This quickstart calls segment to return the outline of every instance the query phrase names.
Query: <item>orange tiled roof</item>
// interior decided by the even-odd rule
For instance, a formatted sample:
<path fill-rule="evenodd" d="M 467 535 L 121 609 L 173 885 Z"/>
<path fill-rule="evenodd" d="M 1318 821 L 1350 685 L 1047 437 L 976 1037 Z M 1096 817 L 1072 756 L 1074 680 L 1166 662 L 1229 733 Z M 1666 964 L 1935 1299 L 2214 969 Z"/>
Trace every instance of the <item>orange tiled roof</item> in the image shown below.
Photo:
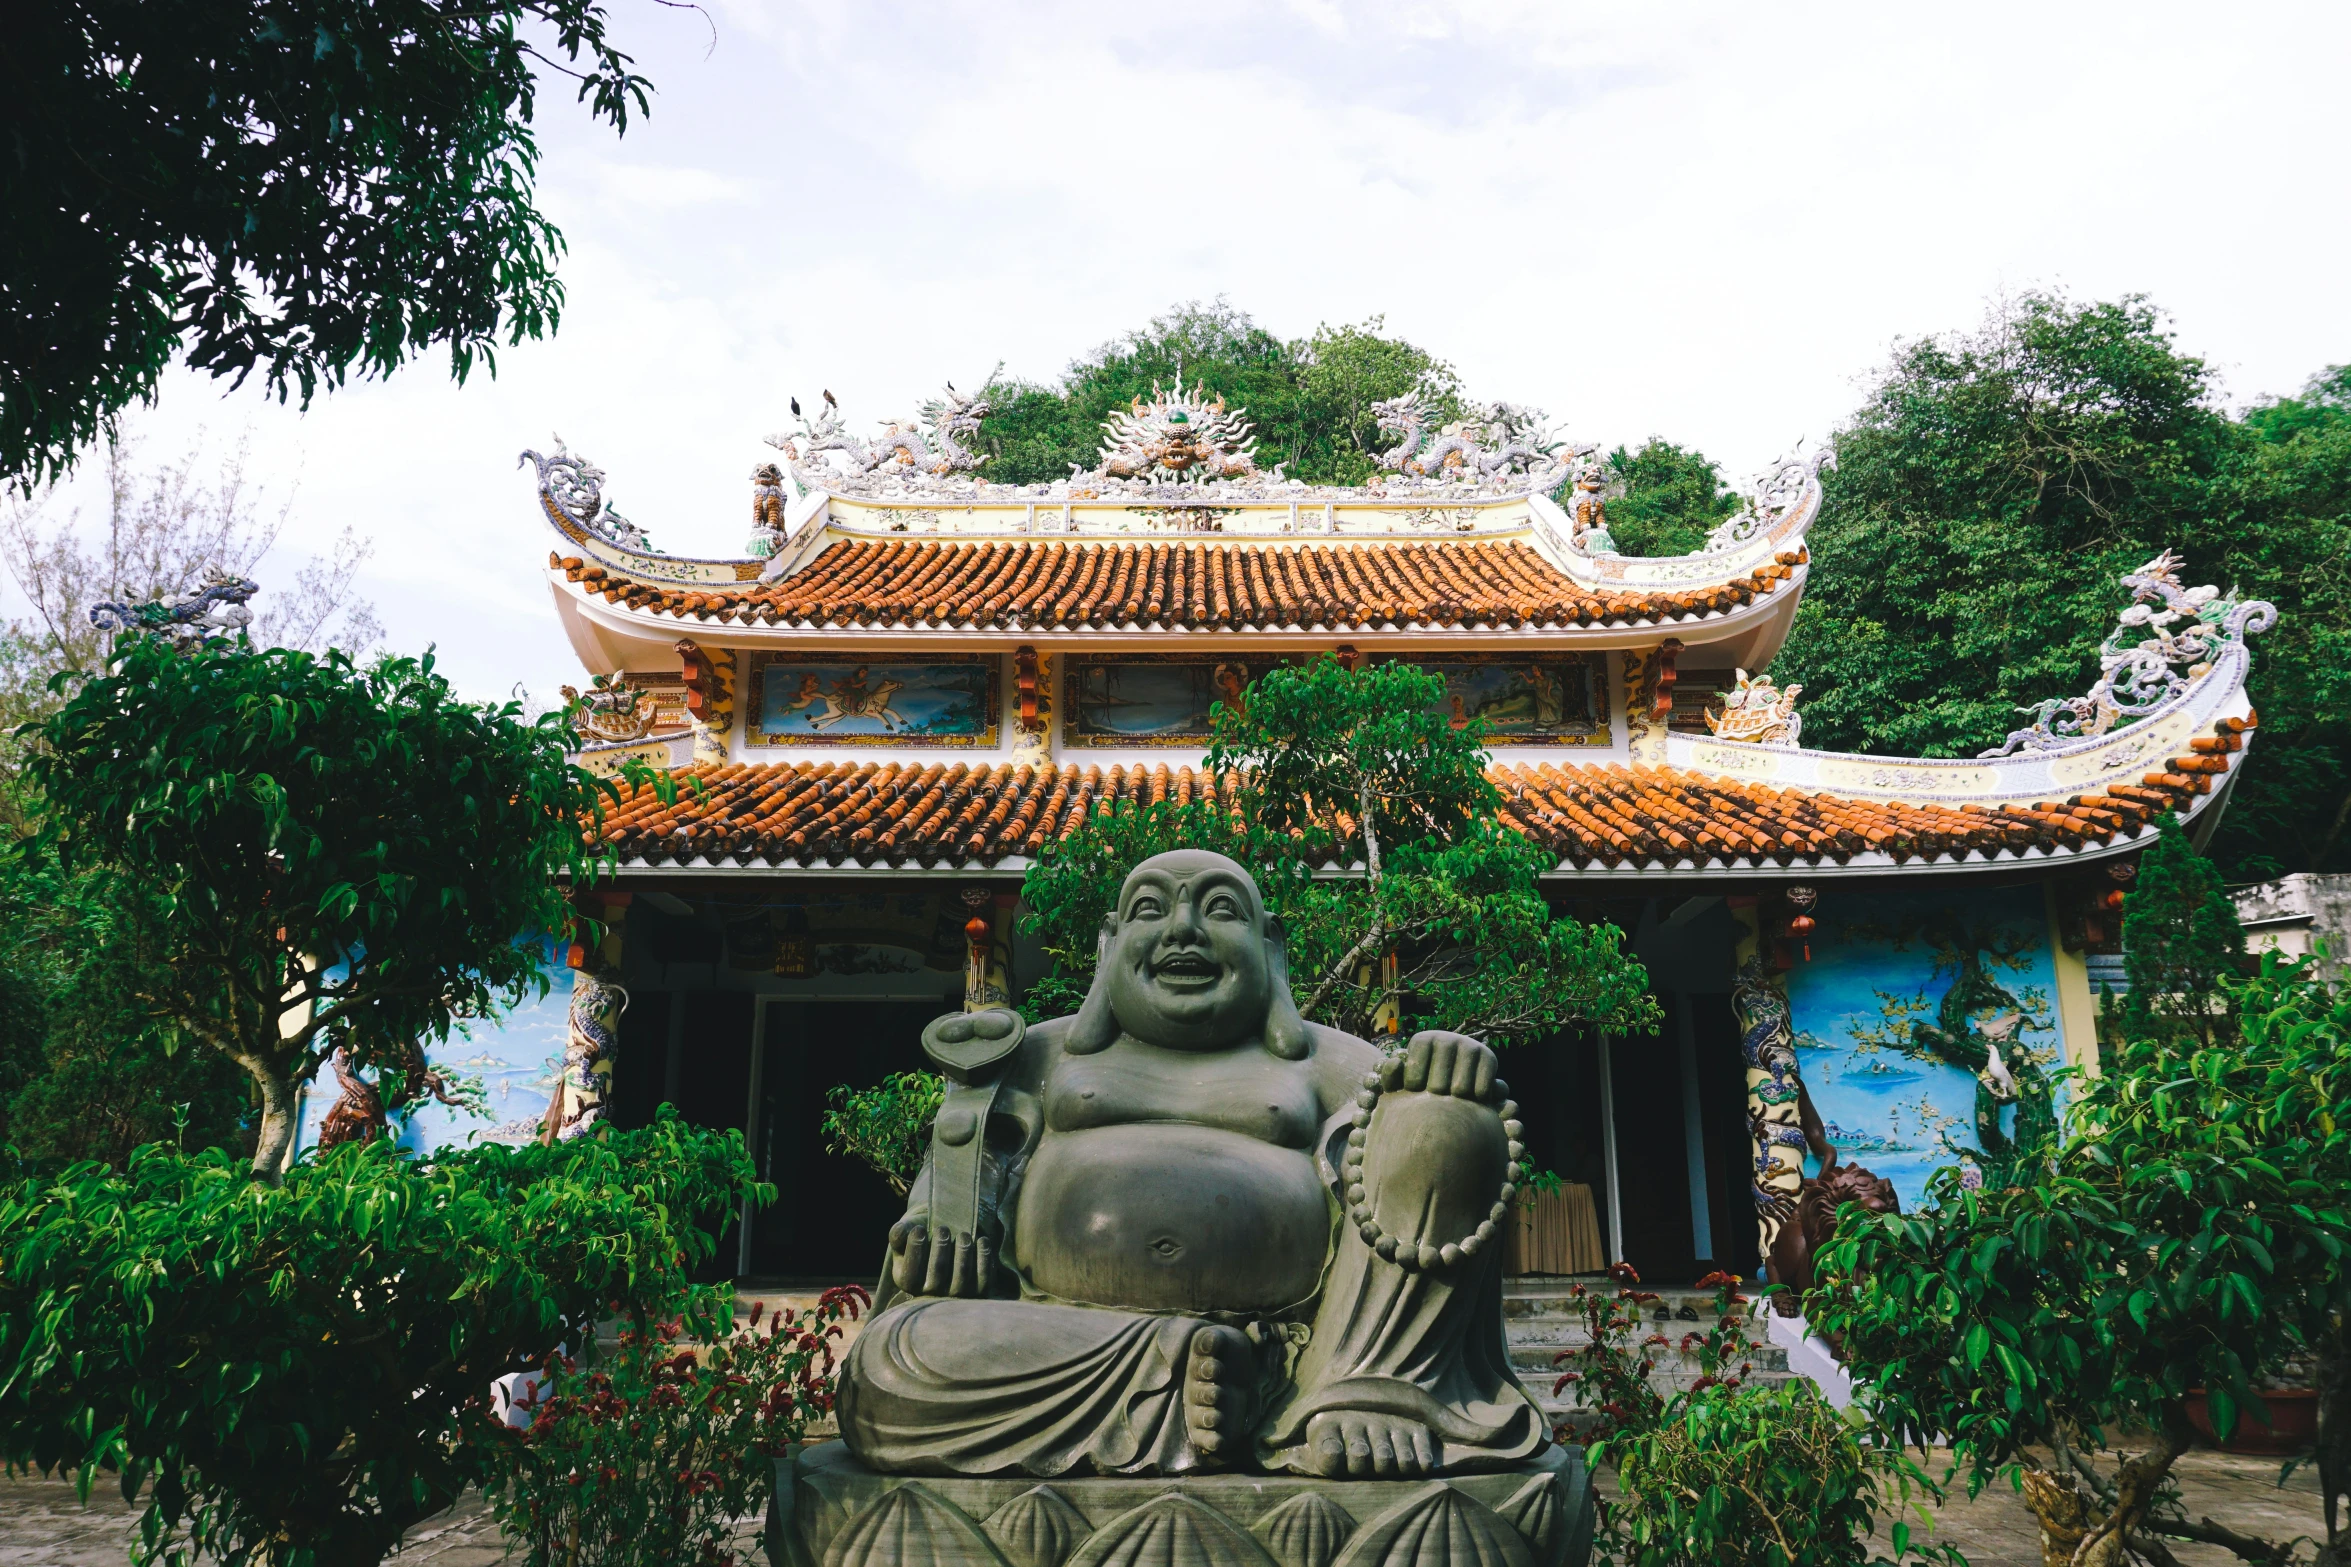
<path fill-rule="evenodd" d="M 2066 800 L 1997 808 L 1859 800 L 1650 765 L 1505 766 L 1490 773 L 1505 798 L 1501 818 L 1577 867 L 1839 865 L 1861 856 L 1901 863 L 2094 847 L 2134 834 L 2160 812 L 2186 809 L 2226 768 L 2234 738 L 2195 741 L 2196 753 L 2171 759 L 2168 771 Z M 626 864 L 755 863 L 985 866 L 1029 856 L 1108 802 L 1204 799 L 1211 780 L 1191 768 L 837 762 L 696 764 L 677 773 L 677 800 L 665 806 L 650 787 L 627 788 L 602 825 L 602 838 Z"/>
<path fill-rule="evenodd" d="M 1407 625 L 1534 627 L 1621 625 L 1727 611 L 1771 593 L 1808 557 L 1800 547 L 1728 582 L 1630 591 L 1599 591 L 1562 573 L 1528 544 L 1446 540 L 1400 543 L 1242 545 L 1234 542 L 992 542 L 846 540 L 833 543 L 793 574 L 772 583 L 679 585 L 633 580 L 581 558 L 550 555 L 550 566 L 610 601 L 646 613 L 760 624 L 862 627 L 917 623 L 990 630 L 1095 628 L 1131 624 L 1192 628 Z"/>

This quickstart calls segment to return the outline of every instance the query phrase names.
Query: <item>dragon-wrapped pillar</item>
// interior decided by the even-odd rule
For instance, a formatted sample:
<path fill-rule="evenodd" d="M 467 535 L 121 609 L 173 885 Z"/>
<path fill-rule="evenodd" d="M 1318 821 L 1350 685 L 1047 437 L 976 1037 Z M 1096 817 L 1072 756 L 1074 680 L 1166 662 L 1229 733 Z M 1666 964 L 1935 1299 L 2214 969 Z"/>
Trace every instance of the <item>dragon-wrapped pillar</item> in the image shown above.
<path fill-rule="evenodd" d="M 1804 1180 L 1804 1160 L 1808 1142 L 1802 1122 L 1803 1091 L 1796 1058 L 1790 1009 L 1786 996 L 1758 956 L 1749 956 L 1741 966 L 1733 988 L 1733 1006 L 1746 1072 L 1749 1127 L 1754 1148 L 1752 1193 L 1759 1225 L 1759 1252 L 1768 1257 L 1782 1227 L 1794 1216 Z"/>
<path fill-rule="evenodd" d="M 570 946 L 568 960 L 573 970 L 573 986 L 568 1010 L 565 1054 L 560 1078 L 553 1090 L 542 1133 L 545 1142 L 573 1138 L 591 1131 L 607 1114 L 617 1054 L 617 1029 L 630 997 L 618 980 L 622 951 L 621 920 L 629 900 L 627 894 L 586 894 L 580 913 L 602 925 L 600 939 L 576 941 Z"/>

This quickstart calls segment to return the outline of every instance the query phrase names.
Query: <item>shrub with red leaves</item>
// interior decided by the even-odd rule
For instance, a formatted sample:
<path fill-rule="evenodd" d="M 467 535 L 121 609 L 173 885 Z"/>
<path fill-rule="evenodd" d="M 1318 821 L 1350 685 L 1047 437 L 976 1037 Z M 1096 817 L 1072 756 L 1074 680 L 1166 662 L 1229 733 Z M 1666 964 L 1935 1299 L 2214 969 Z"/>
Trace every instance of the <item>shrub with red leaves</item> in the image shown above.
<path fill-rule="evenodd" d="M 841 1323 L 856 1320 L 870 1302 L 865 1290 L 854 1285 L 828 1290 L 807 1314 L 754 1307 L 746 1326 L 707 1343 L 686 1343 L 680 1323 L 629 1329 L 613 1351 L 589 1363 L 552 1358 L 546 1381 L 521 1406 L 531 1417 L 528 1427 L 496 1437 L 495 1477 L 484 1487 L 524 1567 L 735 1567 L 727 1548 L 735 1519 L 762 1511 L 772 1486 L 774 1458 L 804 1438 L 809 1422 L 834 1408 Z"/>

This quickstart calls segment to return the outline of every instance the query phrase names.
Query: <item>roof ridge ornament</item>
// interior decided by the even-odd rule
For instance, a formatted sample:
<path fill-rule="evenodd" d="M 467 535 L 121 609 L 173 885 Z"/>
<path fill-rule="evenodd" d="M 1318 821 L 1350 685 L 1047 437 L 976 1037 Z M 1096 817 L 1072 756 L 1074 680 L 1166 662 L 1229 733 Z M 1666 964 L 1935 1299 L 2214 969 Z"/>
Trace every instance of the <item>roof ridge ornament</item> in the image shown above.
<path fill-rule="evenodd" d="M 1435 416 L 1420 390 L 1375 406 L 1417 419 L 1401 456 L 1362 486 L 1312 484 L 1260 466 L 1255 431 L 1245 411 L 1178 373 L 1172 387 L 1160 383 L 1107 418 L 1095 465 L 1048 483 L 998 484 L 981 476 L 989 455 L 975 445 L 1001 365 L 976 393 L 959 393 L 948 383 L 945 396 L 924 403 L 917 416 L 890 420 L 872 440 L 850 433 L 830 393 L 812 418 L 793 400 L 796 427 L 764 438 L 787 458 L 795 484 L 857 499 L 1052 504 L 1133 499 L 1189 506 L 1203 504 L 1381 502 L 1423 507 L 1517 497 L 1558 487 L 1572 458 L 1536 408 L 1504 402 L 1466 405 L 1463 417 L 1430 434 Z"/>
<path fill-rule="evenodd" d="M 1400 441 L 1377 458 L 1380 469 L 1405 476 L 1452 480 L 1489 480 L 1504 474 L 1532 471 L 1552 464 L 1564 441 L 1539 408 L 1505 402 L 1463 404 L 1463 417 L 1439 425 L 1440 412 L 1431 402 L 1424 384 L 1401 396 L 1373 402 L 1371 408 L 1382 434 L 1398 434 Z"/>
<path fill-rule="evenodd" d="M 1713 737 L 1721 741 L 1755 744 L 1785 749 L 1797 749 L 1803 721 L 1794 704 L 1804 687 L 1796 682 L 1781 690 L 1766 674 L 1751 676 L 1743 669 L 1737 669 L 1735 689 L 1722 694 L 1723 711 L 1719 714 L 1710 707 L 1703 714 Z"/>
<path fill-rule="evenodd" d="M 1073 471 L 1073 478 L 1155 479 L 1189 485 L 1257 476 L 1253 426 L 1241 409 L 1228 410 L 1221 394 L 1208 398 L 1198 383 L 1187 394 L 1179 368 L 1172 391 L 1154 382 L 1149 402 L 1137 396 L 1127 411 L 1114 409 L 1102 425 L 1105 435 L 1092 473 Z M 1277 484 L 1282 477 L 1278 463 L 1271 474 Z"/>
<path fill-rule="evenodd" d="M 1741 507 L 1711 531 L 1698 554 L 1718 554 L 1737 548 L 1773 527 L 1802 501 L 1808 489 L 1816 483 L 1821 469 L 1835 466 L 1834 448 L 1824 445 L 1805 455 L 1801 439 L 1792 452 L 1753 477 L 1741 491 Z"/>
<path fill-rule="evenodd" d="M 569 453 L 561 436 L 555 433 L 551 455 L 525 448 L 518 456 L 518 466 L 525 460 L 535 464 L 540 492 L 550 506 L 575 525 L 608 542 L 640 553 L 657 553 L 646 534 L 605 502 L 601 492 L 606 473 L 588 460 Z"/>
<path fill-rule="evenodd" d="M 2049 699 L 2016 710 L 2030 716 L 2033 722 L 2009 734 L 2001 745 L 1981 752 L 1982 757 L 2006 756 L 2019 751 L 2047 751 L 2105 734 L 2169 705 L 2218 665 L 2232 662 L 2240 679 L 2251 656 L 2245 638 L 2269 631 L 2279 616 L 2270 602 L 2226 597 L 2213 585 L 2185 588 L 2179 573 L 2184 560 L 2169 549 L 2121 579 L 2133 598 L 2099 648 L 2100 678 L 2083 697 Z"/>
<path fill-rule="evenodd" d="M 208 570 L 204 583 L 171 596 L 159 596 L 141 603 L 103 602 L 88 611 L 90 623 L 98 630 L 112 632 L 132 630 L 162 633 L 183 649 L 249 627 L 252 617 L 248 601 L 260 590 L 257 582 L 215 568 Z"/>
<path fill-rule="evenodd" d="M 590 743 L 625 743 L 643 739 L 651 733 L 657 718 L 657 705 L 651 692 L 631 685 L 623 674 L 601 674 L 594 676 L 586 694 L 567 684 L 559 688 L 566 701 L 567 716 L 575 729 Z"/>
<path fill-rule="evenodd" d="M 812 419 L 803 417 L 796 431 L 767 436 L 766 443 L 779 449 L 796 465 L 829 452 L 841 452 L 857 475 L 882 474 L 919 481 L 974 475 L 987 456 L 962 444 L 979 433 L 982 420 L 992 412 L 991 389 L 1001 368 L 1000 363 L 978 390 L 961 394 L 947 381 L 943 395 L 923 402 L 914 416 L 887 420 L 881 433 L 870 441 L 848 433 L 836 401 L 827 394 L 823 410 Z"/>

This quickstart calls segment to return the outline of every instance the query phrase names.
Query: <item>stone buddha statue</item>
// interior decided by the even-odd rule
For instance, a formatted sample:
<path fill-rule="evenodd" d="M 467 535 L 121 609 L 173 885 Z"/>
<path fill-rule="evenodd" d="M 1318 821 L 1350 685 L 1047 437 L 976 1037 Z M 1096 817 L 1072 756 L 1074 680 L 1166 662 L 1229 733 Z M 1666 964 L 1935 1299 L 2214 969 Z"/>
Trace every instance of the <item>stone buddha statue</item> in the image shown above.
<path fill-rule="evenodd" d="M 1292 999 L 1279 931 L 1246 870 L 1220 855 L 1185 850 L 1148 859 L 1128 876 L 1103 930 L 1096 979 L 1078 1014 L 1027 1028 L 1008 1010 L 954 1014 L 931 1025 L 925 1045 L 952 1081 L 905 1215 L 892 1229 L 876 1313 L 846 1358 L 838 1411 L 846 1446 L 871 1471 L 924 1476 L 1157 1476 L 1213 1471 L 1285 1471 L 1337 1479 L 1413 1479 L 1521 1466 L 1547 1445 L 1547 1420 L 1510 1371 L 1502 1328 L 1499 1228 L 1509 1212 L 1519 1130 L 1491 1049 L 1463 1035 L 1424 1031 L 1397 1054 L 1301 1018 Z"/>

